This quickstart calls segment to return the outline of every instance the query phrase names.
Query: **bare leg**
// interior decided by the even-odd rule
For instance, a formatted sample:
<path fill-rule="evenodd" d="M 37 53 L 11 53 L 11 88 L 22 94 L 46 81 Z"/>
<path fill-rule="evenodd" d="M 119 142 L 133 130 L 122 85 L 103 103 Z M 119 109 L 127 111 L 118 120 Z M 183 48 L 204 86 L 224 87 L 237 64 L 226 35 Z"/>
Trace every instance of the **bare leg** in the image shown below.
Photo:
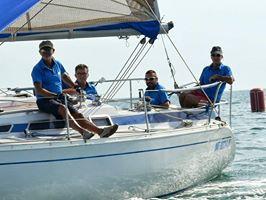
<path fill-rule="evenodd" d="M 187 108 L 191 108 L 198 107 L 198 105 L 200 101 L 198 97 L 192 94 L 186 94 L 183 104 L 184 107 Z"/>
<path fill-rule="evenodd" d="M 68 109 L 64 108 L 66 107 L 62 105 L 61 104 L 58 110 L 59 115 L 64 119 L 66 119 L 66 112 L 68 113 L 69 119 L 70 127 L 77 131 L 81 134 L 83 134 L 86 130 L 81 127 L 75 120 L 69 112 Z"/>
<path fill-rule="evenodd" d="M 98 128 L 97 126 L 89 121 L 80 113 L 74 113 L 72 114 L 76 121 L 79 125 L 80 126 L 85 129 L 98 134 L 102 133 L 103 129 Z"/>
<path fill-rule="evenodd" d="M 179 95 L 179 100 L 181 107 L 184 107 L 185 96 L 186 98 L 187 93 L 184 92 Z"/>

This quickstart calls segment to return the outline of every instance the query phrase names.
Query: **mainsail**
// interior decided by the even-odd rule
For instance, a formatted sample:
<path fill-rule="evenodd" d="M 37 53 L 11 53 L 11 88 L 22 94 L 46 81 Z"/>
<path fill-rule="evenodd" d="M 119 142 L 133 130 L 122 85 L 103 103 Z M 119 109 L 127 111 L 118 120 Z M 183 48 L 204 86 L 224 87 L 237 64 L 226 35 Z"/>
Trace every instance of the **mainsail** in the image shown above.
<path fill-rule="evenodd" d="M 69 38 L 94 37 L 115 36 L 140 35 L 141 34 L 151 38 L 155 39 L 160 31 L 160 26 L 158 19 L 160 18 L 158 6 L 156 0 L 71 0 L 1 0 L 0 5 L 0 31 L 2 31 L 0 35 L 0 40 L 7 40 L 11 41 L 18 40 L 58 39 Z M 168 31 L 168 25 L 164 28 Z"/>

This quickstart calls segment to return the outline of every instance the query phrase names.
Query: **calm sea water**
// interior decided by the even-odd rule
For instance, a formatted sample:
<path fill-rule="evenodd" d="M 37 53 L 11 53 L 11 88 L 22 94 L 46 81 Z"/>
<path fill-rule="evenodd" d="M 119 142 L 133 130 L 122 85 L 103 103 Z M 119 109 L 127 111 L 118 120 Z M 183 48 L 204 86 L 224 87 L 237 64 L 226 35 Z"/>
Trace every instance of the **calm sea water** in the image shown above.
<path fill-rule="evenodd" d="M 169 200 L 190 199 L 192 200 L 205 199 L 217 200 L 246 199 L 266 199 L 266 113 L 251 113 L 250 108 L 249 91 L 235 91 L 233 98 L 233 116 L 232 127 L 236 137 L 236 143 L 237 147 L 235 159 L 231 165 L 225 169 L 219 177 L 209 182 L 202 184 L 178 194 L 165 198 Z M 228 117 L 228 108 L 224 107 L 223 116 Z M 229 94 L 225 94 L 226 99 Z"/>

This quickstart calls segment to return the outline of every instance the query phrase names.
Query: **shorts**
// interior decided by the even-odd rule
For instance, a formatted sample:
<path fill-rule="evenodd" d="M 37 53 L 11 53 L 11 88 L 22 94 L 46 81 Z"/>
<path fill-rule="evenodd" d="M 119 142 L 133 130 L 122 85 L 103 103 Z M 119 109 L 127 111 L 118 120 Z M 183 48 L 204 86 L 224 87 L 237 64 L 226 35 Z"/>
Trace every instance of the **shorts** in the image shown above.
<path fill-rule="evenodd" d="M 204 102 L 208 103 L 209 101 L 205 94 L 200 90 L 195 90 L 191 92 L 191 94 L 197 97 L 199 101 L 200 102 Z"/>
<path fill-rule="evenodd" d="M 63 104 L 64 105 L 65 105 L 65 101 L 60 99 L 38 99 L 36 103 L 40 111 L 50 114 L 51 114 L 57 119 L 62 119 L 58 112 L 59 106 Z M 74 107 L 72 103 L 68 101 L 67 103 L 68 105 L 68 109 L 71 114 L 74 113 L 78 113 L 77 109 L 75 108 Z"/>

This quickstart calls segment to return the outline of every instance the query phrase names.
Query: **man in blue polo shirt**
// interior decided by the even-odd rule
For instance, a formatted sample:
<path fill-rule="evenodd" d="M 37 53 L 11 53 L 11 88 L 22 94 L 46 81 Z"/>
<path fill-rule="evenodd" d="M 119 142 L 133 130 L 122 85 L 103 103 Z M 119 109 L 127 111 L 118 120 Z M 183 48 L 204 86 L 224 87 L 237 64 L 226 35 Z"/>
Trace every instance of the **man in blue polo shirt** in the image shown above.
<path fill-rule="evenodd" d="M 147 87 L 145 94 L 146 101 L 149 101 L 152 106 L 155 107 L 165 108 L 168 109 L 170 105 L 170 101 L 168 96 L 166 92 L 162 91 L 159 90 L 164 89 L 166 89 L 158 83 L 158 78 L 156 72 L 153 70 L 148 70 L 145 75 L 145 79 Z M 152 91 L 153 90 L 155 91 Z"/>
<path fill-rule="evenodd" d="M 231 85 L 234 81 L 234 78 L 231 69 L 227 66 L 222 63 L 223 55 L 222 49 L 218 46 L 214 46 L 211 51 L 211 55 L 212 63 L 211 65 L 204 68 L 202 73 L 200 77 L 200 83 L 201 85 L 205 85 L 220 81 L 223 82 L 218 93 L 217 99 L 216 102 L 220 102 L 224 89 L 225 91 L 226 83 Z M 205 89 L 204 90 L 208 97 L 208 99 L 202 90 L 198 90 L 187 93 L 182 93 L 179 98 L 181 106 L 184 107 L 188 108 L 197 107 L 201 105 L 201 103 L 208 103 L 210 99 L 213 103 L 218 85 L 214 87 Z"/>
<path fill-rule="evenodd" d="M 98 94 L 96 89 L 94 85 L 90 84 L 87 80 L 89 76 L 89 70 L 87 65 L 83 64 L 80 64 L 75 67 L 75 73 L 76 81 L 75 83 L 83 90 L 84 90 L 87 96 L 87 99 L 94 100 L 95 100 L 95 98 Z M 65 87 L 64 91 L 70 91 L 68 92 L 72 94 L 76 94 L 78 93 L 74 90 L 72 89 L 68 89 L 71 87 L 64 86 L 66 84 L 63 84 L 64 89 Z"/>
<path fill-rule="evenodd" d="M 70 125 L 72 128 L 80 133 L 85 141 L 90 138 L 97 134 L 101 137 L 108 137 L 115 133 L 118 127 L 116 124 L 112 126 L 104 128 L 99 128 L 95 125 L 89 121 L 80 113 L 74 108 L 71 102 L 67 102 L 68 108 L 65 107 L 65 100 L 62 89 L 62 81 L 74 89 L 77 86 L 70 78 L 63 66 L 60 62 L 54 59 L 53 55 L 55 51 L 52 41 L 42 41 L 39 46 L 39 52 L 42 58 L 34 67 L 31 74 L 37 97 L 37 102 L 38 108 L 42 111 L 47 113 L 52 114 L 58 119 L 65 119 L 67 114 L 69 115 Z"/>

